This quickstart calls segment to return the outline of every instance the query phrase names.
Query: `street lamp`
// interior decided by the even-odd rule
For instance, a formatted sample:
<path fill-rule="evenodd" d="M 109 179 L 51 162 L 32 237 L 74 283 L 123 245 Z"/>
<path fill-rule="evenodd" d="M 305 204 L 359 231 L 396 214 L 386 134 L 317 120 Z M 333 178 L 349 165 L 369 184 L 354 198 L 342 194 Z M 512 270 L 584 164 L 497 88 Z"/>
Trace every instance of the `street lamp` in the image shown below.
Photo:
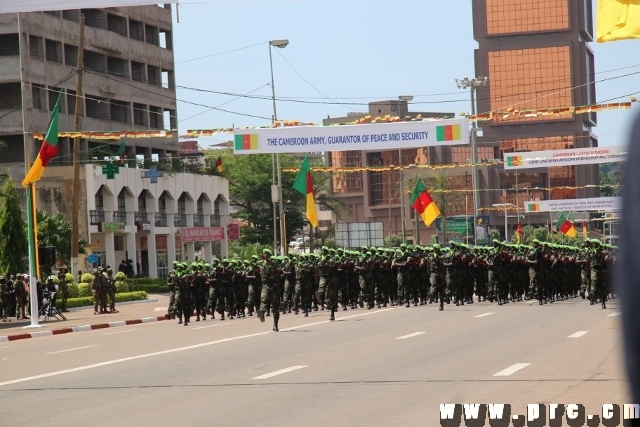
<path fill-rule="evenodd" d="M 494 204 L 491 206 L 498 208 L 504 208 L 505 212 L 505 237 L 504 241 L 506 242 L 508 239 L 508 224 L 507 213 L 508 209 L 515 207 L 516 206 L 510 203 L 505 203 L 503 204 Z M 475 224 L 474 227 L 475 229 Z"/>
<path fill-rule="evenodd" d="M 475 231 L 479 214 L 478 210 L 480 205 L 479 192 L 479 187 L 477 149 L 477 144 L 476 140 L 477 136 L 477 120 L 472 121 L 471 141 L 472 167 L 473 195 L 474 207 L 474 244 L 477 239 L 477 235 Z M 476 107 L 475 92 L 477 88 L 486 86 L 488 82 L 488 77 L 482 77 L 470 78 L 466 77 L 461 80 L 455 79 L 458 89 L 470 89 L 472 110 L 472 115 L 475 116 L 476 112 Z"/>
<path fill-rule="evenodd" d="M 277 192 L 280 216 L 280 244 L 280 251 L 281 255 L 285 255 L 285 231 L 284 227 L 285 223 L 282 195 L 282 182 L 280 160 L 279 152 L 275 156 L 276 161 L 277 179 Z M 271 77 L 273 111 L 273 123 L 277 122 L 277 116 L 273 68 L 272 54 L 271 47 L 284 48 L 289 44 L 288 39 L 270 40 L 269 43 L 269 53 Z M 274 206 L 274 254 L 277 250 L 276 221 L 275 203 Z"/>
<path fill-rule="evenodd" d="M 398 149 L 399 157 L 399 172 L 400 194 L 400 201 L 402 228 L 403 243 L 407 244 L 406 243 L 406 226 L 404 204 L 404 189 L 403 180 L 402 157 L 402 149 Z M 413 100 L 413 96 L 409 95 L 403 95 L 398 97 L 399 99 L 408 103 Z"/>

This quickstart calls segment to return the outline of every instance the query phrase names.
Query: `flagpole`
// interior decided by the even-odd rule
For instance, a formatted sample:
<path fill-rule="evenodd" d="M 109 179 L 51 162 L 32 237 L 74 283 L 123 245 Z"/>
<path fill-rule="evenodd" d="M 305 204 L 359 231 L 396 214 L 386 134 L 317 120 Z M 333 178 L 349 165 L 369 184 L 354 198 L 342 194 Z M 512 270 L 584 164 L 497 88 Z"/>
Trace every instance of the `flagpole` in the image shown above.
<path fill-rule="evenodd" d="M 37 242 L 34 213 L 35 208 L 34 197 L 34 184 L 30 182 L 27 186 L 27 219 L 28 233 L 29 265 L 30 304 L 30 316 L 31 324 L 23 329 L 36 328 L 40 328 L 44 326 L 39 324 L 38 296 L 37 294 Z"/>

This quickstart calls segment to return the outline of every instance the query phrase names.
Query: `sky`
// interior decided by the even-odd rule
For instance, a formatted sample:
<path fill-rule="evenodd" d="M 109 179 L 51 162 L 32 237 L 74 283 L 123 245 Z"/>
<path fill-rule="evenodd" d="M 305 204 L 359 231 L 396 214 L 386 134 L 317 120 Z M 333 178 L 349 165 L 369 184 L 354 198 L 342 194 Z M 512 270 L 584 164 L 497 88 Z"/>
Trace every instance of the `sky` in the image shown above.
<path fill-rule="evenodd" d="M 282 120 L 296 120 L 321 124 L 322 118 L 344 116 L 353 111 L 366 111 L 368 102 L 412 95 L 409 111 L 470 112 L 469 92 L 456 87 L 455 78 L 474 77 L 474 49 L 478 47 L 473 37 L 471 0 L 397 0 L 392 2 L 380 0 L 187 0 L 179 6 L 179 24 L 174 10 L 174 46 L 178 107 L 179 130 L 182 135 L 189 129 L 270 125 L 272 113 L 268 40 L 288 39 L 290 43 L 285 49 L 272 48 L 276 98 L 293 98 L 306 103 L 277 100 L 277 117 Z M 597 100 L 601 102 L 630 93 L 640 93 L 640 59 L 637 55 L 640 40 L 589 44 L 595 55 L 596 80 L 611 79 L 596 83 Z M 626 135 L 631 119 L 640 108 L 640 103 L 634 103 L 632 110 L 612 110 L 598 113 L 598 127 L 593 129 L 602 146 L 627 144 Z M 204 148 L 231 139 L 226 135 L 199 138 L 199 145 Z M 268 99 L 255 99 L 198 91 L 191 89 L 264 97 Z M 234 114 L 210 108 L 215 107 L 241 114 Z M 615 101 L 629 101 L 628 95 Z"/>

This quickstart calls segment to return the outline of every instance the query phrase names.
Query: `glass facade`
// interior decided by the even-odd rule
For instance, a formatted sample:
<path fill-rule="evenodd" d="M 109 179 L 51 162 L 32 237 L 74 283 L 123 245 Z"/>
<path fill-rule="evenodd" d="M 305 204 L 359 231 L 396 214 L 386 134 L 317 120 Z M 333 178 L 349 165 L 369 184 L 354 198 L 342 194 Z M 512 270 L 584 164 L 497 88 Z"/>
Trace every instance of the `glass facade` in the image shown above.
<path fill-rule="evenodd" d="M 491 110 L 496 111 L 503 111 L 509 108 L 531 110 L 555 107 L 569 107 L 573 105 L 572 100 L 571 58 L 569 46 L 557 46 L 553 47 L 492 51 L 488 52 Z M 493 123 L 507 122 L 538 121 L 541 117 L 529 117 L 512 114 L 505 118 L 501 115 L 494 115 Z M 567 119 L 573 117 L 570 112 L 543 117 L 546 119 Z"/>
<path fill-rule="evenodd" d="M 563 30 L 569 29 L 569 9 L 568 0 L 486 0 L 487 32 L 490 35 L 539 32 Z"/>
<path fill-rule="evenodd" d="M 530 151 L 540 151 L 551 150 L 570 149 L 574 148 L 574 136 L 548 136 L 546 137 L 520 138 L 500 140 L 500 152 Z"/>
<path fill-rule="evenodd" d="M 352 173 L 339 173 L 333 174 L 333 191 L 338 194 L 362 193 L 363 189 L 363 172 L 354 172 Z M 344 152 L 330 152 L 330 165 L 337 167 L 358 167 L 362 166 L 362 151 L 346 151 Z"/>

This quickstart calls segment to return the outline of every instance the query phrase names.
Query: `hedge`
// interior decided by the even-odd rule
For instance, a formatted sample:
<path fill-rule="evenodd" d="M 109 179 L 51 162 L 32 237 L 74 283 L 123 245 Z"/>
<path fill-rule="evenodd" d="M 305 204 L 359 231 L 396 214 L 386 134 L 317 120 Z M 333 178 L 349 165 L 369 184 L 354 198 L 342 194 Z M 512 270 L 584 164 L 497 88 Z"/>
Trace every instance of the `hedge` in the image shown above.
<path fill-rule="evenodd" d="M 116 294 L 116 303 L 131 301 L 143 300 L 147 299 L 147 292 L 143 291 L 139 291 L 135 292 L 131 292 L 123 293 Z M 94 306 L 94 301 L 93 296 L 89 297 L 69 298 L 67 301 L 67 308 L 83 307 L 88 306 Z M 60 308 L 61 304 L 61 300 L 58 298 L 56 302 L 57 307 Z"/>

